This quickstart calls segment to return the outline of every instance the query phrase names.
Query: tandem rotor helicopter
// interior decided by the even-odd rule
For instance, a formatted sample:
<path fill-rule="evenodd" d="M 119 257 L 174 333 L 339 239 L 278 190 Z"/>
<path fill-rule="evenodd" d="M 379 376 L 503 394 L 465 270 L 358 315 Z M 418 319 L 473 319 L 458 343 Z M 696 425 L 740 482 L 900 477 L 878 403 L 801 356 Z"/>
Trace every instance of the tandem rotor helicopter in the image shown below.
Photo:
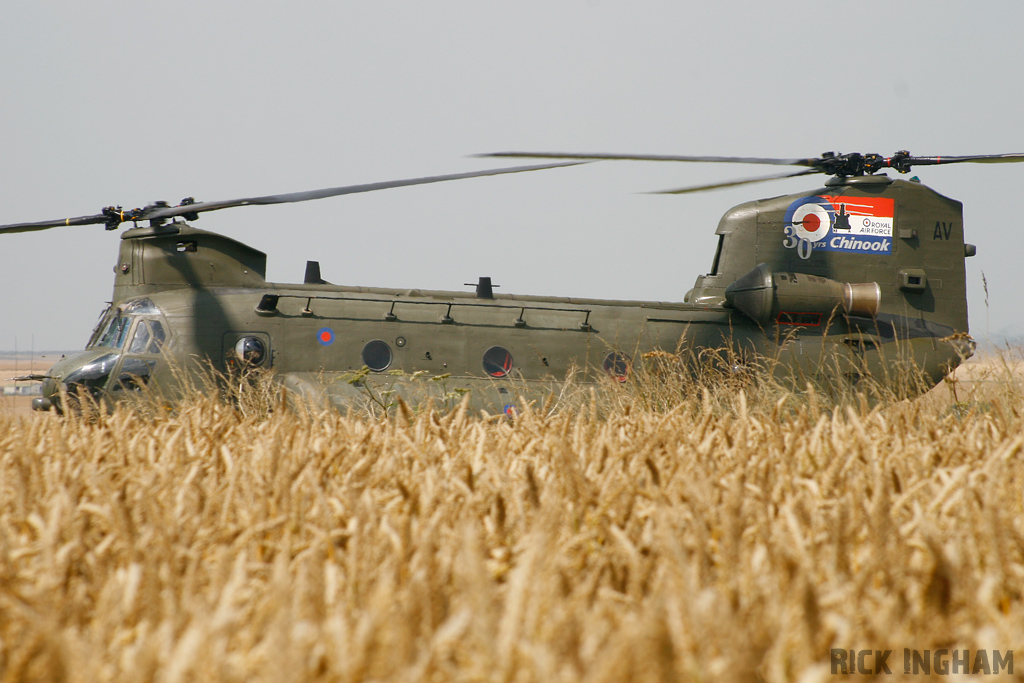
<path fill-rule="evenodd" d="M 892 156 L 852 153 L 797 159 L 697 156 L 537 153 L 505 152 L 480 156 L 549 159 L 539 164 L 224 201 L 159 203 L 130 211 L 108 206 L 97 215 L 0 226 L 0 234 L 97 224 L 111 231 L 128 221 L 135 225 L 121 235 L 112 299 L 83 351 L 63 358 L 45 374 L 16 378 L 42 381 L 43 396 L 32 403 L 35 410 L 64 409 L 60 398 L 85 392 L 97 399 L 116 400 L 148 386 L 171 396 L 187 372 L 271 369 L 277 381 L 302 396 L 348 407 L 362 400 L 361 382 L 340 381 L 354 374 L 445 378 L 444 388 L 468 392 L 473 406 L 511 413 L 518 397 L 545 396 L 575 368 L 587 380 L 629 381 L 635 359 L 656 351 L 727 349 L 738 358 L 773 357 L 780 369 L 854 384 L 867 375 L 883 377 L 895 357 L 909 360 L 931 387 L 974 352 L 968 332 L 965 260 L 977 251 L 964 241 L 962 204 L 917 182 L 892 178 L 879 171 L 909 172 L 915 165 L 1024 162 L 1024 154 L 916 158 L 903 150 Z M 333 285 L 321 279 L 319 262 L 309 261 L 302 284 L 267 283 L 265 254 L 234 239 L 191 226 L 201 213 L 234 207 L 286 203 L 421 184 L 557 168 L 605 160 L 667 161 L 758 164 L 797 167 L 784 173 L 664 191 L 683 193 L 814 174 L 830 175 L 824 186 L 800 193 L 746 202 L 727 211 L 717 227 L 718 243 L 709 268 L 678 303 L 496 294 L 489 278 L 480 278 L 474 292 L 409 290 Z"/>

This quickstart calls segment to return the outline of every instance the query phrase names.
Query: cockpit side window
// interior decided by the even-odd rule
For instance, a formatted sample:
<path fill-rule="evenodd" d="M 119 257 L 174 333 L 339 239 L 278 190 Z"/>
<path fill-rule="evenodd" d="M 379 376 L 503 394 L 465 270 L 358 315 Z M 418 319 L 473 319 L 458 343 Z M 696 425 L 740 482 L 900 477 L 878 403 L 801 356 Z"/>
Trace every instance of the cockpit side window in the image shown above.
<path fill-rule="evenodd" d="M 133 354 L 146 353 L 151 340 L 151 336 L 149 328 L 145 320 L 140 320 L 137 325 L 131 342 L 128 348 L 128 352 Z"/>
<path fill-rule="evenodd" d="M 126 357 L 123 362 L 117 381 L 112 388 L 116 391 L 139 391 L 147 384 L 153 372 L 157 362 L 155 359 L 145 359 Z"/>
<path fill-rule="evenodd" d="M 128 353 L 135 354 L 155 354 L 161 352 L 165 339 L 165 335 L 162 324 L 157 320 L 140 320 L 137 325 L 133 336 L 128 348 Z"/>
<path fill-rule="evenodd" d="M 156 320 L 150 320 L 149 325 L 151 326 L 152 338 L 150 342 L 149 349 L 149 353 L 158 353 L 163 349 L 166 339 L 166 334 L 160 321 Z"/>

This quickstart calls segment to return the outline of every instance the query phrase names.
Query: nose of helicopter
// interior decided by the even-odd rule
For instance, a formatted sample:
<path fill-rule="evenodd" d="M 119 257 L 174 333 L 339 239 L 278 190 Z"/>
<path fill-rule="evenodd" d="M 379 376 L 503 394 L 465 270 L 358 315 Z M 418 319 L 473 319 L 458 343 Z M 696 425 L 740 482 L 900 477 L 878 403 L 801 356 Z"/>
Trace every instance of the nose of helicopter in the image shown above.
<path fill-rule="evenodd" d="M 101 389 L 106 382 L 119 356 L 108 348 L 97 348 L 82 351 L 63 358 L 50 369 L 42 381 L 42 396 L 34 399 L 32 403 L 33 410 L 46 411 L 53 409 L 62 411 L 61 398 L 62 391 L 73 392 L 80 387 L 88 391 L 92 389 Z"/>
<path fill-rule="evenodd" d="M 60 383 L 55 380 L 50 376 L 42 381 L 42 396 L 33 398 L 31 406 L 33 411 L 48 411 L 54 408 L 59 401 L 59 389 Z"/>

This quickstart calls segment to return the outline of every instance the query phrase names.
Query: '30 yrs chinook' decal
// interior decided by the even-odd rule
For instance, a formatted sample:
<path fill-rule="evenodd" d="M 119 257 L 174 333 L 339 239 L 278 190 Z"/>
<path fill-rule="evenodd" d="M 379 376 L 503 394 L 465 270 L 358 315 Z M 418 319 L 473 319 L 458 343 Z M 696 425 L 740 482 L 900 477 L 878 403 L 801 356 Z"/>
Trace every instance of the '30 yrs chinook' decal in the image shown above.
<path fill-rule="evenodd" d="M 894 217 L 894 198 L 813 195 L 793 202 L 784 215 L 785 247 L 796 249 L 801 258 L 809 258 L 812 251 L 817 250 L 864 254 L 891 254 Z"/>

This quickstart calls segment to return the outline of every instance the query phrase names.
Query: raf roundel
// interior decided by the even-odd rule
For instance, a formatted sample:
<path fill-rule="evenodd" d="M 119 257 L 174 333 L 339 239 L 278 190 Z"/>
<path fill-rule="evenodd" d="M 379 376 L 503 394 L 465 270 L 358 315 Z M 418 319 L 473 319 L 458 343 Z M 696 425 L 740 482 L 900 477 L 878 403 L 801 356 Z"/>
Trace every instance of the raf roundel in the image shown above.
<path fill-rule="evenodd" d="M 317 339 L 320 344 L 324 346 L 329 346 L 334 343 L 335 335 L 333 330 L 327 326 L 317 331 Z"/>
<path fill-rule="evenodd" d="M 787 212 L 785 223 L 793 226 L 796 237 L 811 242 L 816 242 L 827 236 L 830 231 L 833 222 L 831 205 L 820 197 L 814 196 L 793 204 Z"/>

